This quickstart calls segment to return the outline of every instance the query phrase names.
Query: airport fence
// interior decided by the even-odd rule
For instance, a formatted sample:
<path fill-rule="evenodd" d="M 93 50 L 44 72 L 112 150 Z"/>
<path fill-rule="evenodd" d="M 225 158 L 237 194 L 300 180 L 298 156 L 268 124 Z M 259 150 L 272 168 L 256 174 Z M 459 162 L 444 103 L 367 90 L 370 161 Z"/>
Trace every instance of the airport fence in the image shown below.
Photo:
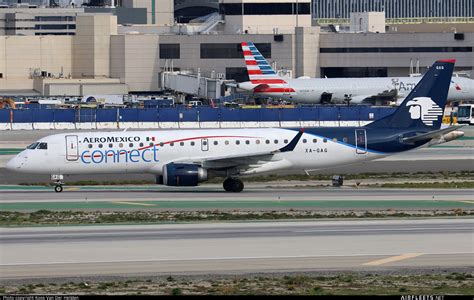
<path fill-rule="evenodd" d="M 94 109 L 0 109 L 0 129 L 6 130 L 13 129 L 82 129 L 105 128 L 215 128 L 238 127 L 286 127 L 301 126 L 305 127 L 318 126 L 361 126 L 393 113 L 394 108 L 388 107 L 353 106 L 315 106 L 313 107 L 278 108 L 251 108 L 253 109 L 200 107 L 188 108 L 183 107 L 171 108 L 146 108 L 142 109 L 132 108 Z"/>

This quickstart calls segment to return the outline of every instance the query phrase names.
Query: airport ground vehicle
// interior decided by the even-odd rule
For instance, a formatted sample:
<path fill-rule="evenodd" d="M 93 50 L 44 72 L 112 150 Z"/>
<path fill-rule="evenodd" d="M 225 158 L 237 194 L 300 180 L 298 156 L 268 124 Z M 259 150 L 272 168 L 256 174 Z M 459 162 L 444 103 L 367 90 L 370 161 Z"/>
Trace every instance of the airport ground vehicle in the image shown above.
<path fill-rule="evenodd" d="M 7 168 L 19 172 L 49 174 L 57 182 L 55 191 L 62 192 L 62 177 L 67 174 L 148 173 L 157 175 L 157 183 L 172 186 L 194 186 L 215 176 L 226 178 L 223 184 L 224 190 L 231 192 L 240 192 L 245 188 L 239 177 L 285 170 L 313 170 L 357 163 L 380 158 L 417 148 L 433 141 L 446 142 L 463 135 L 456 126 L 440 129 L 455 60 L 440 60 L 433 65 L 428 72 L 394 113 L 362 127 L 274 128 L 234 129 L 220 129 L 108 132 L 83 132 L 52 135 L 38 140 L 7 163 Z"/>
<path fill-rule="evenodd" d="M 457 122 L 460 124 L 465 124 L 474 125 L 474 104 L 464 104 L 458 106 L 457 118 Z"/>

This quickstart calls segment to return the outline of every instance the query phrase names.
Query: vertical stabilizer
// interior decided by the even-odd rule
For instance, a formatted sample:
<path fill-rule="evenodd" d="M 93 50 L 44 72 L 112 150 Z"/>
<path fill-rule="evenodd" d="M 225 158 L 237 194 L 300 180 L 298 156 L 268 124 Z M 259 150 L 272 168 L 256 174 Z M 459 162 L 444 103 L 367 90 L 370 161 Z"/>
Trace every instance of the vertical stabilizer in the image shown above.
<path fill-rule="evenodd" d="M 279 76 L 277 74 L 272 68 L 267 61 L 259 51 L 253 43 L 247 42 L 243 42 L 241 44 L 244 57 L 249 77 L 252 84 L 286 84 L 285 80 Z"/>
<path fill-rule="evenodd" d="M 410 127 L 425 128 L 435 130 L 440 129 L 452 75 L 454 68 L 455 60 L 440 60 L 435 62 L 411 92 L 400 105 L 393 114 L 367 125 L 367 127 L 382 127 L 405 128 Z"/>

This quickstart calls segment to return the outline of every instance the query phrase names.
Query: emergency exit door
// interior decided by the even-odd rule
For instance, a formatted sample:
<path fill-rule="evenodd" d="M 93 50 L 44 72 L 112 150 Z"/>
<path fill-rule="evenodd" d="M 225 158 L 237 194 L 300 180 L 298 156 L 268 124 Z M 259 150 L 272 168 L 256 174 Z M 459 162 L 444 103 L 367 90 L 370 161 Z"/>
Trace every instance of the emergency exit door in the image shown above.
<path fill-rule="evenodd" d="M 367 147 L 366 130 L 364 129 L 356 129 L 355 131 L 356 151 L 357 154 L 366 154 L 367 152 Z"/>
<path fill-rule="evenodd" d="M 202 140 L 201 138 L 201 150 L 204 151 L 208 151 L 209 149 L 209 143 L 207 138 L 203 138 Z"/>
<path fill-rule="evenodd" d="M 66 138 L 66 160 L 71 161 L 77 161 L 79 157 L 78 142 L 78 137 L 75 135 L 68 135 L 64 138 Z"/>

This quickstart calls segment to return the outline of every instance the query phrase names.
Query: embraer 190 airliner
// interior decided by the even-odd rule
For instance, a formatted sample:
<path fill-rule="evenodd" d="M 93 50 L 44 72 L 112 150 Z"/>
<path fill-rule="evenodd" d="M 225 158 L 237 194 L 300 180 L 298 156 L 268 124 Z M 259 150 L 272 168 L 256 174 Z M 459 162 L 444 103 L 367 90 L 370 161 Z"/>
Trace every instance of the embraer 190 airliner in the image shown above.
<path fill-rule="evenodd" d="M 357 163 L 376 159 L 406 151 L 431 143 L 442 143 L 463 135 L 456 127 L 440 128 L 455 60 L 440 60 L 433 65 L 418 84 L 393 114 L 362 127 L 289 128 L 226 129 L 108 132 L 82 132 L 52 135 L 38 140 L 7 163 L 8 169 L 20 172 L 52 175 L 51 179 L 56 181 L 55 192 L 61 192 L 63 175 L 77 174 L 148 173 L 156 175 L 157 183 L 172 186 L 194 186 L 215 176 L 226 178 L 223 185 L 225 191 L 241 192 L 245 186 L 239 178 L 243 176 L 286 170 L 313 170 Z"/>

